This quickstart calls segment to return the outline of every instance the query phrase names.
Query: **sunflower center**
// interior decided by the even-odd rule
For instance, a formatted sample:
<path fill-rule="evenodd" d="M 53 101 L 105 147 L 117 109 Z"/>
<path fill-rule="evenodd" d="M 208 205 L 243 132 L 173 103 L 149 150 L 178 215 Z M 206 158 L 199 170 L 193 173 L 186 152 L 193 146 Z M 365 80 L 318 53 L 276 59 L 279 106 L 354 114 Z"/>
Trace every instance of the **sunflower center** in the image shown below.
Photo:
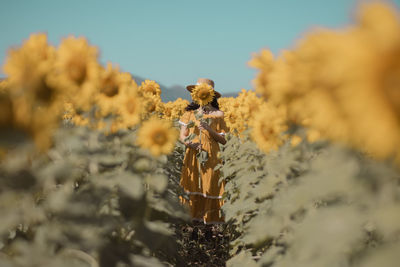
<path fill-rule="evenodd" d="M 258 110 L 258 106 L 256 105 L 249 105 L 249 113 L 251 114 L 256 111 Z"/>
<path fill-rule="evenodd" d="M 154 132 L 152 138 L 155 144 L 160 145 L 162 145 L 166 143 L 167 139 L 167 137 L 165 131 L 159 130 Z"/>
<path fill-rule="evenodd" d="M 68 65 L 67 69 L 67 73 L 70 79 L 72 80 L 79 85 L 81 85 L 84 81 L 85 80 L 87 75 L 87 71 L 85 62 L 77 57 L 76 57 L 72 59 L 71 59 Z"/>
<path fill-rule="evenodd" d="M 13 119 L 12 103 L 8 96 L 4 96 L 0 94 L 0 128 L 4 128 L 11 127 Z"/>
<path fill-rule="evenodd" d="M 127 110 L 129 114 L 134 114 L 136 112 L 137 108 L 136 102 L 135 99 L 131 98 L 127 100 L 126 105 L 126 110 Z"/>
<path fill-rule="evenodd" d="M 49 104 L 53 98 L 55 92 L 54 89 L 47 85 L 46 80 L 45 82 L 45 77 L 42 77 L 40 80 L 38 85 L 35 91 L 35 97 L 40 101 L 44 103 Z"/>
<path fill-rule="evenodd" d="M 153 102 L 149 102 L 147 105 L 147 111 L 150 112 L 154 112 L 156 109 L 156 104 Z"/>
<path fill-rule="evenodd" d="M 261 127 L 261 132 L 263 137 L 266 139 L 274 133 L 273 129 L 263 124 Z"/>
<path fill-rule="evenodd" d="M 166 116 L 171 116 L 172 112 L 171 109 L 166 109 L 165 112 L 164 112 Z"/>
<path fill-rule="evenodd" d="M 200 91 L 198 95 L 201 100 L 203 100 L 207 99 L 208 95 L 209 97 L 209 92 L 207 90 L 204 90 Z"/>
<path fill-rule="evenodd" d="M 119 92 L 119 88 L 114 79 L 112 76 L 108 76 L 103 80 L 103 84 L 101 92 L 107 96 L 110 97 L 112 97 L 118 94 Z"/>
<path fill-rule="evenodd" d="M 400 65 L 397 60 L 391 62 L 387 65 L 385 70 L 383 70 L 384 74 L 383 76 L 382 74 L 384 92 L 386 93 L 389 103 L 394 106 L 393 107 L 397 113 L 398 115 L 400 112 L 400 91 L 398 85 L 400 82 Z M 392 57 L 397 59 L 399 55 L 400 57 L 400 50 L 396 53 L 396 57 Z"/>
<path fill-rule="evenodd" d="M 150 93 L 154 95 L 156 95 L 156 90 L 154 86 L 147 86 L 146 88 L 145 86 L 145 91 Z"/>

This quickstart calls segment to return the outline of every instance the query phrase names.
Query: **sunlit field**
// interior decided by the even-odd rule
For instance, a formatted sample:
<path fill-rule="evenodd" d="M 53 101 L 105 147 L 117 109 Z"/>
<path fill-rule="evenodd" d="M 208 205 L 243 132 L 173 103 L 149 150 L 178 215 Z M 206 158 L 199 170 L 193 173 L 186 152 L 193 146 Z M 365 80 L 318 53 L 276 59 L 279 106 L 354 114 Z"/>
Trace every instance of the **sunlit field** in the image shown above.
<path fill-rule="evenodd" d="M 308 31 L 303 38 L 277 56 L 267 49 L 254 53 L 247 65 L 257 71 L 252 88 L 242 89 L 236 97 L 219 97 L 218 102 L 229 131 L 225 134 L 226 144 L 219 144 L 218 159 L 222 162 L 214 168 L 220 172 L 220 182 L 225 184 L 222 211 L 225 223 L 213 226 L 211 232 L 207 232 L 205 226 L 194 226 L 187 206 L 183 204 L 189 197 L 179 184 L 186 147 L 180 138 L 180 121 L 190 101 L 181 98 L 168 102 L 161 101 L 163 90 L 153 79 L 138 82 L 127 72 L 122 71 L 117 62 L 100 64 L 100 48 L 84 37 L 68 36 L 61 39 L 59 46 L 53 46 L 45 33 L 33 33 L 7 51 L 3 69 L 5 76 L 0 83 L 0 266 L 66 266 L 118 267 L 131 266 L 273 266 L 320 267 L 324 266 L 391 267 L 400 265 L 400 11 L 388 4 L 373 2 L 359 5 L 352 24 L 338 29 L 319 28 Z M 191 92 L 192 100 L 202 106 L 211 102 L 215 93 L 210 86 L 200 84 Z M 197 156 L 200 165 L 207 163 L 210 155 L 201 151 Z M 189 121 L 187 128 L 200 127 L 193 121 Z M 185 140 L 194 140 L 195 136 L 188 136 Z M 199 116 L 204 123 L 212 122 Z"/>

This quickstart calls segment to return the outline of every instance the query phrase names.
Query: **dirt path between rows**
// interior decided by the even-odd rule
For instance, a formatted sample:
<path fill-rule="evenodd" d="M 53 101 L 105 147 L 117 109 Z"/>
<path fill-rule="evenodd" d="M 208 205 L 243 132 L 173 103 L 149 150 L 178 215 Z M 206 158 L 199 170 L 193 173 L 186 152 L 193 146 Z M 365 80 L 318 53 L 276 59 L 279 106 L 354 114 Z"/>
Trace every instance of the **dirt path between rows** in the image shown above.
<path fill-rule="evenodd" d="M 203 224 L 193 225 L 185 224 L 187 225 L 176 225 L 176 237 L 180 242 L 179 255 L 185 260 L 186 266 L 192 266 L 217 267 L 224 266 L 229 257 L 229 236 L 224 225 L 207 226 Z"/>

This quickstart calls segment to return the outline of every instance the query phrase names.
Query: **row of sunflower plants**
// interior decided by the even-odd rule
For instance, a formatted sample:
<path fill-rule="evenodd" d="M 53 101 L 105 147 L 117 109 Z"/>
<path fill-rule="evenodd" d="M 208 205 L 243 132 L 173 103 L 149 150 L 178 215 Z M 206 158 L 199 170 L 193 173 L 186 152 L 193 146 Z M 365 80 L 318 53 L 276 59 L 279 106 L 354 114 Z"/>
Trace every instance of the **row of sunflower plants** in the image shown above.
<path fill-rule="evenodd" d="M 276 57 L 267 48 L 255 55 L 249 64 L 259 71 L 253 85 L 256 91 L 264 100 L 285 110 L 287 121 L 308 128 L 307 141 L 313 141 L 323 139 L 341 143 L 370 155 L 378 159 L 393 159 L 399 163 L 400 126 L 399 121 L 399 99 L 398 88 L 400 84 L 399 77 L 400 66 L 398 57 L 400 49 L 400 29 L 399 10 L 392 5 L 381 1 L 373 1 L 359 6 L 353 23 L 345 28 L 335 29 L 318 28 L 304 34 L 293 46 Z"/>
<path fill-rule="evenodd" d="M 147 80 L 139 86 L 128 73 L 121 73 L 117 67 L 109 63 L 105 69 L 98 61 L 97 47 L 92 46 L 83 38 L 67 37 L 57 48 L 47 43 L 47 36 L 43 34 L 34 34 L 19 47 L 12 48 L 8 53 L 3 69 L 7 76 L 0 84 L 0 209 L 2 216 L 0 227 L 0 266 L 151 266 L 184 265 L 184 259 L 177 254 L 180 245 L 175 237 L 174 224 L 179 224 L 189 219 L 186 211 L 179 202 L 180 191 L 179 178 L 184 146 L 176 143 L 178 133 L 172 122 L 182 114 L 187 101 L 179 99 L 174 102 L 162 103 L 160 97 L 161 91 L 159 85 L 153 81 Z"/>
<path fill-rule="evenodd" d="M 399 260 L 400 238 L 399 216 L 400 212 L 399 187 L 400 175 L 398 169 L 393 167 L 390 162 L 379 162 L 357 151 L 327 142 L 308 143 L 306 140 L 294 147 L 289 140 L 277 150 L 266 154 L 249 138 L 230 137 L 221 154 L 224 164 L 219 167 L 226 184 L 223 210 L 230 235 L 230 259 L 226 266 L 372 266 L 396 266 Z M 304 131 L 300 136 L 307 136 Z"/>
<path fill-rule="evenodd" d="M 400 237 L 399 215 L 400 203 L 398 143 L 400 139 L 397 89 L 400 84 L 397 74 L 399 70 L 400 28 L 399 12 L 389 4 L 380 1 L 360 5 L 356 13 L 355 23 L 347 28 L 338 30 L 318 29 L 306 35 L 290 50 L 285 51 L 276 59 L 269 50 L 264 50 L 250 61 L 250 65 L 260 70 L 253 84 L 261 100 L 252 100 L 256 104 L 249 110 L 243 102 L 227 99 L 239 112 L 226 108 L 233 131 L 221 153 L 224 164 L 218 166 L 226 183 L 224 213 L 232 233 L 229 266 L 397 266 L 399 261 Z"/>

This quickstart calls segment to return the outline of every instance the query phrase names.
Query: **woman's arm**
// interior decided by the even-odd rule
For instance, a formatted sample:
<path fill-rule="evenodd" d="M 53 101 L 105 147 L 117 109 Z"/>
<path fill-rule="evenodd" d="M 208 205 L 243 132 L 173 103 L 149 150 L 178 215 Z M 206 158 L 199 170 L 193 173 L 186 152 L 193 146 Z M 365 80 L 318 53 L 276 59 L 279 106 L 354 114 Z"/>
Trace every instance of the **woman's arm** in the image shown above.
<path fill-rule="evenodd" d="M 185 138 L 189 135 L 189 131 L 187 127 L 185 125 L 181 125 L 179 138 L 181 142 L 185 144 L 185 146 L 187 142 L 185 142 Z"/>
<path fill-rule="evenodd" d="M 190 141 L 185 141 L 185 139 L 189 134 L 189 130 L 186 125 L 181 125 L 180 134 L 179 138 L 182 143 L 186 145 L 184 146 L 190 147 L 188 148 L 198 149 L 200 145 L 199 143 L 193 143 Z"/>
<path fill-rule="evenodd" d="M 205 122 L 201 122 L 199 126 L 199 129 L 202 130 L 207 130 L 210 134 L 213 139 L 217 142 L 222 144 L 226 144 L 226 140 L 223 134 L 218 133 L 213 129 L 206 123 Z"/>

